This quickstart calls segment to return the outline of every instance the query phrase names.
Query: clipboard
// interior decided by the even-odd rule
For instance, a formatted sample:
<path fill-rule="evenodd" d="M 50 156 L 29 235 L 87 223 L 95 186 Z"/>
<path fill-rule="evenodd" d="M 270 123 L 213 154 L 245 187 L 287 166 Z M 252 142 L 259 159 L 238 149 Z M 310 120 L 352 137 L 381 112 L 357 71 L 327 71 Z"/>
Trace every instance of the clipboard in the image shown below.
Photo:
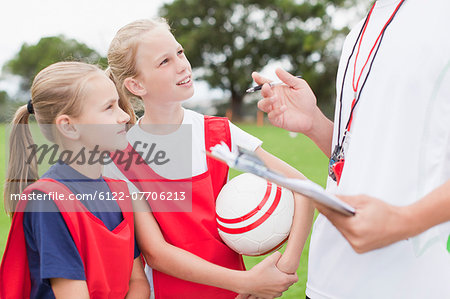
<path fill-rule="evenodd" d="M 319 185 L 307 179 L 300 179 L 288 178 L 268 168 L 254 153 L 238 147 L 238 153 L 233 153 L 224 142 L 222 142 L 210 148 L 211 152 L 207 154 L 220 161 L 237 170 L 254 174 L 300 194 L 304 195 L 315 201 L 343 214 L 349 216 L 353 216 L 355 213 L 355 209 L 332 194 L 328 193 Z"/>

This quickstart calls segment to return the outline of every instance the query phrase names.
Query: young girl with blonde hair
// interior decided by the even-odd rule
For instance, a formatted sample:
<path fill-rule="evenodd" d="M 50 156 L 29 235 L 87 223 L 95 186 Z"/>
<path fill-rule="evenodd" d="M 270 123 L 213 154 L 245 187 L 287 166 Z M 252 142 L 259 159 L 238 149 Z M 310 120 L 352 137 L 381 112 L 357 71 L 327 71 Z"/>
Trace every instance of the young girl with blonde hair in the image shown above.
<path fill-rule="evenodd" d="M 292 177 L 303 177 L 300 173 L 262 149 L 260 140 L 241 130 L 224 118 L 205 116 L 182 107 L 181 102 L 193 96 L 192 70 L 181 45 L 177 42 L 165 20 L 140 20 L 131 23 L 120 29 L 111 43 L 108 53 L 110 74 L 122 99 L 129 101 L 132 97 L 141 98 L 146 112 L 127 134 L 129 145 L 126 151 L 135 157 L 137 152 L 144 158 L 151 147 L 145 146 L 145 142 L 155 142 L 156 146 L 172 141 L 171 147 L 165 147 L 167 155 L 164 160 L 168 169 L 176 169 L 171 172 L 156 163 L 137 163 L 131 167 L 125 167 L 121 162 L 104 169 L 108 175 L 129 181 L 130 191 L 147 194 L 160 188 L 159 192 L 164 192 L 164 186 L 188 181 L 192 189 L 192 209 L 184 211 L 165 210 L 156 200 L 148 200 L 152 212 L 135 212 L 137 239 L 146 261 L 151 268 L 146 267 L 147 276 L 153 285 L 156 298 L 234 298 L 236 293 L 251 294 L 265 298 L 278 296 L 297 280 L 296 271 L 304 243 L 308 235 L 312 218 L 302 216 L 311 214 L 312 207 L 309 201 L 296 195 L 296 214 L 290 240 L 283 256 L 276 252 L 250 270 L 246 272 L 241 256 L 230 249 L 222 242 L 218 234 L 215 216 L 215 199 L 228 178 L 228 167 L 204 154 L 212 146 L 224 140 L 234 151 L 240 146 L 256 153 L 269 166 Z M 187 172 L 181 166 L 186 160 L 193 161 Z M 178 158 L 179 152 L 187 152 L 187 157 Z M 168 183 L 158 187 L 157 181 Z M 167 201 L 163 205 L 173 204 Z"/>
<path fill-rule="evenodd" d="M 12 224 L 0 270 L 0 298 L 149 298 L 149 288 L 134 237 L 134 223 L 131 203 L 125 200 L 105 201 L 100 198 L 125 197 L 128 192 L 125 182 L 101 177 L 102 165 L 91 161 L 101 158 L 99 152 L 126 148 L 125 126 L 131 117 L 120 106 L 129 111 L 129 105 L 119 100 L 115 87 L 103 71 L 96 66 L 77 62 L 61 62 L 45 67 L 34 79 L 29 103 L 19 108 L 14 116 L 10 138 L 10 155 L 4 194 L 6 211 L 12 215 Z M 30 153 L 34 144 L 28 123 L 30 114 L 34 114 L 44 136 L 60 148 L 61 159 L 64 153 L 75 153 L 77 159 L 58 161 L 42 177 L 38 177 L 37 158 Z M 78 200 L 85 195 L 93 195 L 93 200 Z M 94 153 L 90 162 L 81 154 Z"/>

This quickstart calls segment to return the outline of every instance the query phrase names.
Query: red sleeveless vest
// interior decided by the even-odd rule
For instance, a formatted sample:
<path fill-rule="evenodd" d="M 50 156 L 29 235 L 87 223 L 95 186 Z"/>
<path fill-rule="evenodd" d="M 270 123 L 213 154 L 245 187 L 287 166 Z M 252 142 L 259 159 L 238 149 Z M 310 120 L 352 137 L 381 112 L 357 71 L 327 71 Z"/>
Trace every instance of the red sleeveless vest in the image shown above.
<path fill-rule="evenodd" d="M 124 298 L 128 290 L 134 258 L 134 222 L 131 202 L 127 199 L 122 201 L 117 201 L 123 214 L 123 220 L 113 231 L 109 231 L 100 219 L 95 216 L 79 201 L 54 200 L 68 228 L 83 261 L 88 290 L 91 298 Z M 23 226 L 23 220 L 24 212 L 27 201 L 23 200 L 18 203 L 13 219 L 0 270 L 0 298 L 5 299 L 30 298 L 31 285 Z M 54 180 L 45 178 L 39 180 L 26 188 L 23 193 L 28 196 L 34 189 L 45 193 L 56 192 L 60 194 L 64 194 L 64 198 L 68 199 L 71 192 L 65 185 Z M 128 194 L 128 189 L 125 182 L 105 178 L 112 192 Z"/>
<path fill-rule="evenodd" d="M 215 216 L 215 200 L 222 187 L 226 183 L 228 175 L 228 167 L 224 164 L 207 156 L 208 170 L 204 173 L 189 179 L 177 180 L 168 180 L 159 176 L 145 163 L 132 163 L 132 166 L 127 168 L 123 163 L 116 163 L 117 167 L 123 172 L 128 179 L 136 185 L 141 192 L 162 192 L 167 191 L 167 187 L 171 185 L 172 190 L 182 189 L 187 184 L 192 184 L 192 194 L 187 194 L 184 202 L 177 201 L 169 202 L 159 202 L 148 199 L 154 215 L 167 242 L 192 253 L 212 263 L 232 269 L 245 270 L 242 257 L 224 244 L 218 234 Z M 237 295 L 230 291 L 214 287 L 199 284 L 179 279 L 153 269 L 153 281 L 156 298 L 233 298 Z M 231 138 L 228 120 L 224 118 L 205 116 L 205 146 L 207 151 L 213 146 L 223 141 L 231 148 Z M 137 152 L 129 144 L 125 154 L 139 159 Z"/>

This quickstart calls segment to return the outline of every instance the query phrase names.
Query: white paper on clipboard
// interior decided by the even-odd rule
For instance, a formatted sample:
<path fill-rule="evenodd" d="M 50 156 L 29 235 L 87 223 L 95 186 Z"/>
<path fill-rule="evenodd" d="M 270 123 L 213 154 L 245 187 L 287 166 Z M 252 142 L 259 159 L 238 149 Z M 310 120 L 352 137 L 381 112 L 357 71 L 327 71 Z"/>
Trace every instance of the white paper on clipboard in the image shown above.
<path fill-rule="evenodd" d="M 352 216 L 356 213 L 353 207 L 352 207 L 335 196 L 326 192 L 321 186 L 307 179 L 303 180 L 299 179 L 288 178 L 267 168 L 259 158 L 251 152 L 239 148 L 239 153 L 232 153 L 226 144 L 223 142 L 212 147 L 211 148 L 211 156 L 226 163 L 230 167 L 245 172 L 251 173 L 264 178 L 279 185 L 308 197 L 324 205 L 345 215 Z"/>

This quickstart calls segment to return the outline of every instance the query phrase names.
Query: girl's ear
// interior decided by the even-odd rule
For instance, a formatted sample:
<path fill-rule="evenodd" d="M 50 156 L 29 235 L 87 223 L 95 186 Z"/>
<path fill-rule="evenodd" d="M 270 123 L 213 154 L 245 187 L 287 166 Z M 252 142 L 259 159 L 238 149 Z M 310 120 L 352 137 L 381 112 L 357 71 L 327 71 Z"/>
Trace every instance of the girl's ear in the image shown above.
<path fill-rule="evenodd" d="M 137 96 L 142 96 L 146 94 L 147 92 L 144 86 L 137 80 L 133 78 L 129 77 L 124 80 L 124 84 L 127 89 L 133 94 Z"/>
<path fill-rule="evenodd" d="M 78 140 L 80 136 L 80 132 L 78 127 L 74 124 L 72 120 L 69 116 L 64 114 L 57 117 L 55 120 L 57 130 L 65 137 L 72 140 Z"/>

